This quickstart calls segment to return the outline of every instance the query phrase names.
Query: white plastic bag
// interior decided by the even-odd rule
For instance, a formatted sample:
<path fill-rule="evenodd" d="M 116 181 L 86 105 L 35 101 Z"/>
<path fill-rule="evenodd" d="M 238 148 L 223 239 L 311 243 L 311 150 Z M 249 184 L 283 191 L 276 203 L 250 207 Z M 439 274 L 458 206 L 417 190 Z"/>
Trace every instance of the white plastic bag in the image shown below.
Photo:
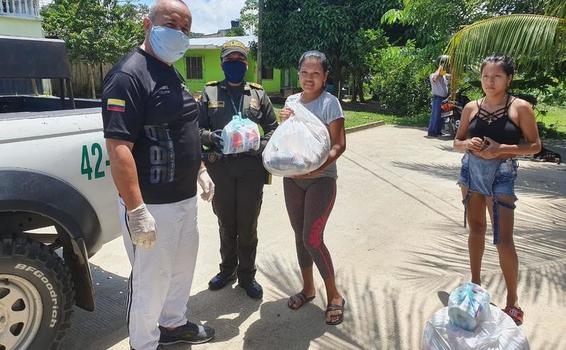
<path fill-rule="evenodd" d="M 263 163 L 267 171 L 274 175 L 281 176 L 296 176 L 306 174 L 319 168 L 327 160 L 330 150 L 330 136 L 326 126 L 313 114 L 301 104 L 295 101 L 291 101 L 288 106 L 294 111 L 294 115 L 281 124 L 272 135 L 263 152 Z"/>
<path fill-rule="evenodd" d="M 473 332 L 466 331 L 452 324 L 448 315 L 448 307 L 443 308 L 434 314 L 426 324 L 423 334 L 422 345 L 422 350 L 528 350 L 530 349 L 527 339 L 522 333 L 520 329 L 510 317 L 501 310 L 493 305 L 489 305 L 489 309 L 488 318 L 481 320 Z"/>
<path fill-rule="evenodd" d="M 256 123 L 246 118 L 242 118 L 241 115 L 234 115 L 232 120 L 223 129 L 221 135 L 223 146 L 222 153 L 227 154 L 233 154 L 246 152 L 252 150 L 258 150 L 260 146 L 260 136 L 259 129 Z"/>

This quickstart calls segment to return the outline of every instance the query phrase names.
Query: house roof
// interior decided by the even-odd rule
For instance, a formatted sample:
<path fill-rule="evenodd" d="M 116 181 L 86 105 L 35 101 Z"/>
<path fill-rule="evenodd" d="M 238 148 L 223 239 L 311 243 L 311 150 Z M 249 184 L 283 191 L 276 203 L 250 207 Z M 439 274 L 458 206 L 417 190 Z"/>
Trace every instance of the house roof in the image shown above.
<path fill-rule="evenodd" d="M 258 40 L 256 36 L 251 35 L 249 36 L 222 37 L 195 38 L 192 38 L 190 42 L 191 42 L 190 49 L 214 49 L 219 48 L 225 43 L 231 40 L 236 40 L 240 41 L 249 48 L 251 43 Z"/>

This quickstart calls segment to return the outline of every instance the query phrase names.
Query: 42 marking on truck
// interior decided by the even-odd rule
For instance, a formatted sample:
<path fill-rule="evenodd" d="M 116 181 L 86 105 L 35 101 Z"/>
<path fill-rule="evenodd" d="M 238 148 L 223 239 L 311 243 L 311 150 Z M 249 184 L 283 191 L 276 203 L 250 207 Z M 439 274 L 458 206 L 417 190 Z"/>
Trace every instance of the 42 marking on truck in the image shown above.
<path fill-rule="evenodd" d="M 106 176 L 104 168 L 110 166 L 110 161 L 108 160 L 103 161 L 103 154 L 104 154 L 102 146 L 98 143 L 93 143 L 89 148 L 87 144 L 82 146 L 81 166 L 81 174 L 87 176 L 87 179 L 90 180 L 102 178 Z M 94 168 L 91 166 L 94 165 Z"/>

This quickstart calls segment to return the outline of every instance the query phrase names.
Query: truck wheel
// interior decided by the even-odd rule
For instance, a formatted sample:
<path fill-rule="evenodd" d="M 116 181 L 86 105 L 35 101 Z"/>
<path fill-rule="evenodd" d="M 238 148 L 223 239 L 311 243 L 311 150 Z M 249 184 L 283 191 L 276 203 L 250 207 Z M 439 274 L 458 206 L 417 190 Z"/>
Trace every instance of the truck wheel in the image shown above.
<path fill-rule="evenodd" d="M 0 242 L 0 350 L 25 349 L 56 349 L 60 343 L 66 330 L 69 326 L 75 300 L 71 279 L 71 274 L 60 257 L 42 244 L 20 235 L 15 235 L 11 237 L 3 238 Z"/>

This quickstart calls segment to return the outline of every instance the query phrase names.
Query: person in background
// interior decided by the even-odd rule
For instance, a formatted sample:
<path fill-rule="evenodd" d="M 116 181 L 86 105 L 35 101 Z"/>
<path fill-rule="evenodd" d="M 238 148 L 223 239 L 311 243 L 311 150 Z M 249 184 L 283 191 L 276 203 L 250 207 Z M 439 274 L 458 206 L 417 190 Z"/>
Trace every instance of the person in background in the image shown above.
<path fill-rule="evenodd" d="M 214 330 L 209 327 L 195 324 L 187 320 L 186 311 L 196 262 L 199 239 L 197 224 L 197 181 L 203 190 L 202 199 L 211 200 L 214 194 L 214 185 L 202 164 L 198 124 L 199 109 L 196 101 L 183 86 L 182 80 L 171 64 L 183 56 L 189 45 L 189 35 L 192 19 L 188 7 L 182 0 L 157 0 L 142 23 L 146 33 L 144 42 L 115 65 L 105 78 L 102 97 L 102 114 L 104 130 L 113 178 L 120 197 L 119 204 L 124 243 L 132 268 L 129 283 L 127 322 L 131 348 L 139 350 L 155 350 L 159 344 L 187 343 L 194 344 L 206 342 L 213 338 Z"/>
<path fill-rule="evenodd" d="M 517 285 L 518 281 L 518 259 L 513 238 L 515 200 L 514 188 L 518 165 L 515 157 L 519 155 L 531 155 L 540 151 L 541 145 L 533 110 L 528 102 L 510 95 L 508 90 L 515 72 L 514 62 L 508 57 L 502 56 L 493 56 L 485 58 L 481 66 L 481 83 L 485 96 L 478 100 L 469 102 L 463 109 L 460 126 L 454 141 L 454 149 L 466 152 L 462 159 L 462 164 L 459 181 L 465 207 L 464 218 L 469 224 L 469 232 L 468 242 L 470 265 L 473 283 L 481 285 L 481 264 L 485 247 L 486 221 L 486 207 L 489 212 L 493 229 L 493 241 L 497 248 L 500 265 L 507 288 L 506 306 L 503 310 L 519 325 L 523 322 L 524 314 L 518 303 Z"/>
<path fill-rule="evenodd" d="M 296 250 L 303 281 L 303 290 L 289 298 L 288 307 L 297 310 L 315 297 L 315 288 L 313 276 L 313 261 L 317 267 L 325 283 L 327 300 L 326 323 L 330 325 L 337 325 L 343 321 L 345 300 L 336 287 L 333 262 L 323 239 L 324 229 L 335 202 L 337 172 L 336 161 L 346 149 L 346 143 L 344 123 L 344 114 L 338 99 L 324 89 L 328 77 L 329 67 L 326 56 L 318 51 L 307 51 L 299 59 L 299 79 L 303 92 L 287 97 L 286 105 L 291 101 L 298 101 L 303 105 L 327 126 L 330 136 L 331 149 L 327 160 L 321 167 L 310 173 L 299 177 L 284 177 L 284 191 L 286 207 L 295 236 Z M 293 116 L 293 111 L 286 106 L 279 114 L 283 122 Z"/>
<path fill-rule="evenodd" d="M 441 107 L 442 101 L 446 99 L 449 94 L 450 78 L 450 74 L 446 73 L 449 71 L 449 56 L 443 55 L 438 58 L 439 65 L 437 70 L 429 76 L 432 92 L 432 108 L 431 117 L 429 121 L 428 132 L 428 137 L 437 137 L 442 135 L 442 131 L 443 121 L 441 117 Z"/>

